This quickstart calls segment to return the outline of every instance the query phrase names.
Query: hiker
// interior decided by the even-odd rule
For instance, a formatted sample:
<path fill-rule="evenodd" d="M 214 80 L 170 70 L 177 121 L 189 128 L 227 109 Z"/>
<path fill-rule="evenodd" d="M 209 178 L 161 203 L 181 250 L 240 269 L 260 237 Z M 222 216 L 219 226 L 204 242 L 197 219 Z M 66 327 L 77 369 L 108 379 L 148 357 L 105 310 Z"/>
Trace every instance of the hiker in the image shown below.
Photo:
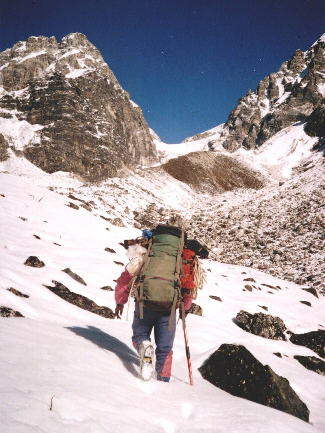
<path fill-rule="evenodd" d="M 170 382 L 172 359 L 172 350 L 176 328 L 176 309 L 181 300 L 184 304 L 185 312 L 190 309 L 192 302 L 192 291 L 185 288 L 179 291 L 181 299 L 175 297 L 176 302 L 170 302 L 167 310 L 164 302 L 141 301 L 140 295 L 136 296 L 136 300 L 134 316 L 132 327 L 133 332 L 132 341 L 139 354 L 141 375 L 145 380 L 149 380 L 152 374 L 152 362 L 154 350 L 150 339 L 150 335 L 153 329 L 156 346 L 156 363 L 155 367 L 158 381 Z M 184 232 L 179 227 L 159 225 L 152 233 L 148 230 L 143 231 L 143 237 L 129 241 L 125 241 L 124 245 L 127 249 L 127 255 L 130 261 L 118 279 L 115 290 L 116 309 L 115 314 L 118 319 L 122 314 L 124 305 L 128 299 L 131 283 L 141 271 L 148 258 L 147 249 L 150 244 L 150 239 L 154 238 L 154 245 L 158 244 L 157 251 L 152 255 L 153 267 L 147 266 L 145 273 L 155 272 L 159 274 L 166 272 L 161 266 L 162 261 L 159 255 L 159 248 L 166 251 L 162 252 L 165 262 L 169 246 L 166 247 L 166 240 L 172 239 L 177 252 L 180 247 L 180 262 L 184 244 Z M 163 292 L 167 283 L 171 287 L 171 281 L 155 275 L 150 281 L 155 290 Z M 175 261 L 178 253 L 173 256 L 167 256 L 167 261 Z M 174 280 L 175 265 L 174 263 L 170 279 Z M 159 244 L 159 234 L 164 243 Z M 172 296 L 174 296 L 174 285 L 173 281 L 172 290 Z M 181 241 L 181 232 L 183 237 Z M 155 265 L 155 259 L 158 260 Z"/>

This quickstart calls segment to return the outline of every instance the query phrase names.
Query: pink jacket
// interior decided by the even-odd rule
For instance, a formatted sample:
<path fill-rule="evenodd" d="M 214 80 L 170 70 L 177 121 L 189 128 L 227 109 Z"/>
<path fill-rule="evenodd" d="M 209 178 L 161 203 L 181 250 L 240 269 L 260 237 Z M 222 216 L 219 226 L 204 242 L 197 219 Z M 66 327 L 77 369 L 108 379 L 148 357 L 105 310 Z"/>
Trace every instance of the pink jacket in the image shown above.
<path fill-rule="evenodd" d="M 128 285 L 132 278 L 132 275 L 127 271 L 129 270 L 125 269 L 117 280 L 116 282 L 115 293 L 115 298 L 116 304 L 124 304 L 127 302 L 129 294 L 130 289 Z M 190 294 L 185 294 L 183 297 L 184 306 L 185 310 L 189 310 L 191 306 L 192 302 L 192 298 Z"/>
<path fill-rule="evenodd" d="M 132 278 L 132 275 L 127 271 L 129 270 L 125 269 L 117 280 L 116 282 L 115 293 L 115 298 L 116 304 L 124 304 L 127 302 L 129 294 L 130 289 L 128 285 Z"/>

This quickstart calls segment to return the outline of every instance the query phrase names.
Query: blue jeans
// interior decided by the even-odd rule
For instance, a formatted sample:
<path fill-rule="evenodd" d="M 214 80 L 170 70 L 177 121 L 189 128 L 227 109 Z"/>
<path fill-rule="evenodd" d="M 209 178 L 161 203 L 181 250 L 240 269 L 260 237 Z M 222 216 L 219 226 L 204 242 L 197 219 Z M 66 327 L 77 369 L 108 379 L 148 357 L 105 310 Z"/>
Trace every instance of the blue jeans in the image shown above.
<path fill-rule="evenodd" d="M 172 356 L 172 349 L 175 336 L 176 326 L 176 315 L 175 312 L 169 327 L 169 322 L 170 314 L 164 312 L 156 311 L 144 308 L 143 319 L 139 319 L 139 308 L 137 303 L 136 305 L 132 327 L 133 330 L 132 343 L 137 350 L 141 342 L 147 340 L 151 341 L 150 336 L 153 328 L 156 347 L 156 365 L 157 379 L 168 382 L 171 376 Z"/>

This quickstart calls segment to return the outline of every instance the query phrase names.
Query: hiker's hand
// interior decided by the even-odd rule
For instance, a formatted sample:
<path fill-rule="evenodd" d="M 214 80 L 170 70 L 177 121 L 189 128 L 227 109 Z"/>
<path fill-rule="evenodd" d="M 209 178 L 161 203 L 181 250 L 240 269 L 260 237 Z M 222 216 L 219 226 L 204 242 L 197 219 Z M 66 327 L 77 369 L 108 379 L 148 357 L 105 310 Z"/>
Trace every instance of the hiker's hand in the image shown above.
<path fill-rule="evenodd" d="M 117 304 L 115 310 L 115 316 L 117 319 L 121 319 L 122 313 L 123 313 L 124 305 L 122 304 Z"/>

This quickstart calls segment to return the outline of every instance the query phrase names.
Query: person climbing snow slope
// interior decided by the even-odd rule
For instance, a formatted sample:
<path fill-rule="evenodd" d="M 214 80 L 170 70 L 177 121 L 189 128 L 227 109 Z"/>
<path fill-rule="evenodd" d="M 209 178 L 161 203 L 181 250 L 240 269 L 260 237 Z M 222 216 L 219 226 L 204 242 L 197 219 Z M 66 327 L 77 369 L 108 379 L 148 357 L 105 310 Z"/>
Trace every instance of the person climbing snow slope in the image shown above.
<path fill-rule="evenodd" d="M 186 234 L 181 228 L 173 226 L 158 225 L 152 233 L 148 230 L 143 231 L 143 237 L 124 242 L 129 262 L 125 269 L 117 280 L 115 291 L 116 308 L 115 313 L 116 317 L 120 318 L 123 312 L 124 305 L 127 301 L 130 293 L 135 297 L 135 308 L 132 326 L 133 333 L 132 342 L 140 357 L 140 371 L 143 378 L 149 381 L 153 372 L 153 360 L 154 350 L 150 336 L 153 330 L 156 346 L 156 359 L 155 368 L 158 381 L 169 382 L 171 376 L 172 358 L 172 351 L 176 328 L 176 310 L 182 301 L 186 312 L 191 307 L 193 295 L 193 277 L 189 286 L 190 260 L 182 260 L 182 256 L 190 257 L 186 248 Z M 182 275 L 182 267 L 186 269 L 187 275 Z M 182 288 L 182 277 L 185 286 Z"/>

